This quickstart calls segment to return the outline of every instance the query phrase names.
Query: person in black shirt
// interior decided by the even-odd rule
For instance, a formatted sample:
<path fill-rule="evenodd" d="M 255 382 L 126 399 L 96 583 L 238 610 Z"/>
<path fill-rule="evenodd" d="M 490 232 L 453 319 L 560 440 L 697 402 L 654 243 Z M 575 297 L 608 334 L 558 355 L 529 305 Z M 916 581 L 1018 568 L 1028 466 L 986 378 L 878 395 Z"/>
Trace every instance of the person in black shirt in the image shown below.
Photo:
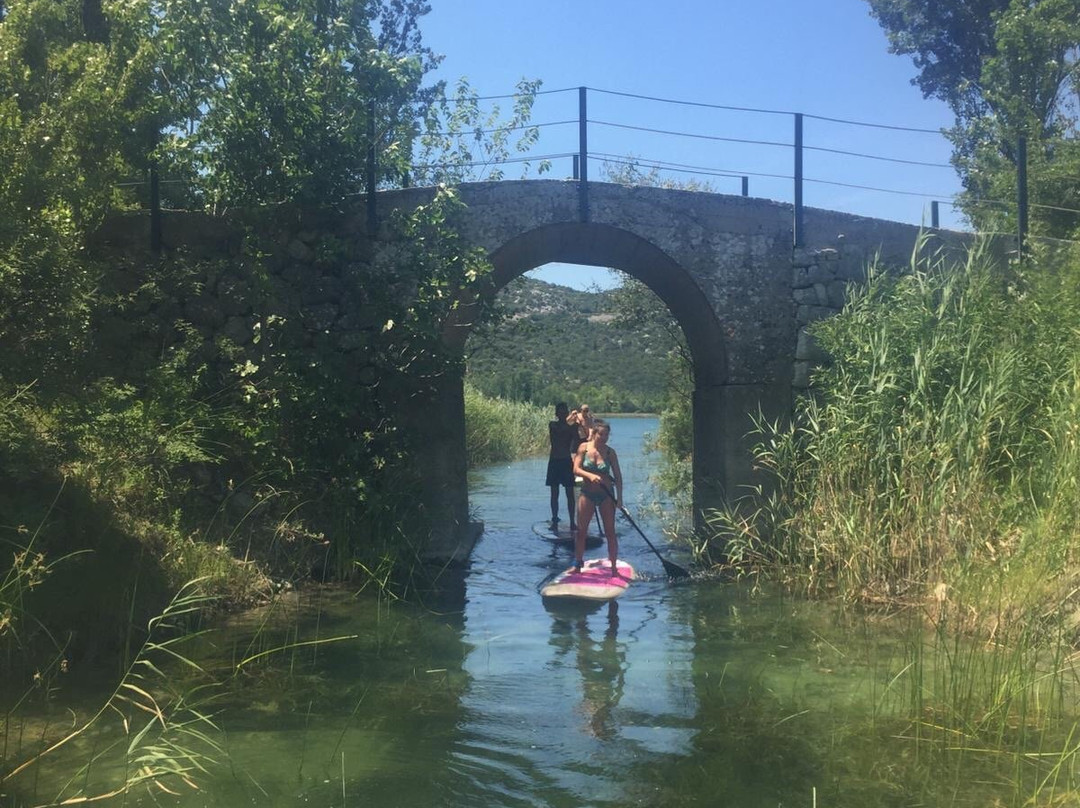
<path fill-rule="evenodd" d="M 571 531 L 576 531 L 574 499 L 574 482 L 572 452 L 572 445 L 578 434 L 577 427 L 567 422 L 568 408 L 567 403 L 559 402 L 555 409 L 555 420 L 549 422 L 549 431 L 550 451 L 545 484 L 550 487 L 551 523 L 553 529 L 557 529 L 558 522 L 559 488 L 565 489 Z"/>

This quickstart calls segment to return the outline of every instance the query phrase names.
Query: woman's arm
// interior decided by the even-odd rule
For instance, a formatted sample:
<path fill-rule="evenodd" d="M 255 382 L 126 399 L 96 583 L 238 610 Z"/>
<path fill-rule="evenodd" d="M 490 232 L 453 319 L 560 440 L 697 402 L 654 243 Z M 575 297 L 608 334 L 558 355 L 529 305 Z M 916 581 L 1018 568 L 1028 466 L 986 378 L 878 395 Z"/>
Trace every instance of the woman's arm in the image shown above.
<path fill-rule="evenodd" d="M 573 471 L 576 476 L 584 478 L 591 476 L 589 472 L 585 471 L 582 466 L 585 454 L 588 444 L 582 443 L 574 455 L 573 464 Z"/>

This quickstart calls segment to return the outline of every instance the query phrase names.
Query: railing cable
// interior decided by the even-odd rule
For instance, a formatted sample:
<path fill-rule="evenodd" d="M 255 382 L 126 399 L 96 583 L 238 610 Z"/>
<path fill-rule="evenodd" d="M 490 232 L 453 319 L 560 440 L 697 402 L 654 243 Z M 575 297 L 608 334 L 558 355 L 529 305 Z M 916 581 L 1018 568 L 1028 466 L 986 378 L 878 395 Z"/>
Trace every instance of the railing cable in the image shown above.
<path fill-rule="evenodd" d="M 666 135 L 714 141 L 789 148 L 793 148 L 795 144 L 784 142 L 746 139 L 658 129 L 591 119 L 590 123 L 616 128 Z M 828 153 L 902 164 L 951 169 L 953 165 L 933 162 L 911 160 L 823 147 L 804 145 L 804 150 Z"/>
<path fill-rule="evenodd" d="M 794 115 L 794 111 L 724 105 L 667 98 L 602 89 L 591 87 L 587 89 L 598 93 L 678 105 L 732 111 L 779 115 Z M 803 117 L 830 122 L 865 127 L 930 134 L 941 135 L 941 129 L 933 129 L 884 124 L 837 118 L 805 113 Z"/>

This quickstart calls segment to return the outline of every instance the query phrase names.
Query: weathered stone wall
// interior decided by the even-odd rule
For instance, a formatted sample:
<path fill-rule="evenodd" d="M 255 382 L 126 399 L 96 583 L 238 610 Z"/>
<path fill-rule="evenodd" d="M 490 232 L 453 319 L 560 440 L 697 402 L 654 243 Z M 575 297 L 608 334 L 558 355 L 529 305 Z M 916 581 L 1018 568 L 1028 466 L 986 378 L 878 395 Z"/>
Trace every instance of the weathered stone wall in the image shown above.
<path fill-rule="evenodd" d="M 380 254 L 393 246 L 373 244 L 353 217 L 335 217 L 283 212 L 264 221 L 212 217 L 186 212 L 170 212 L 165 215 L 164 248 L 169 260 L 165 272 L 154 269 L 160 261 L 149 254 L 143 217 L 117 217 L 98 232 L 92 248 L 102 260 L 121 256 L 105 279 L 111 290 L 129 299 L 116 309 L 120 322 L 103 323 L 99 333 L 125 351 L 147 344 L 147 335 L 158 340 L 152 350 L 179 338 L 175 330 L 189 325 L 202 337 L 210 355 L 221 356 L 214 347 L 226 342 L 244 351 L 244 357 L 254 362 L 263 360 L 269 347 L 263 337 L 269 326 L 288 331 L 294 345 L 327 348 L 352 361 L 341 362 L 341 371 L 360 378 L 373 371 L 365 361 L 366 349 L 384 325 L 370 301 L 372 279 L 387 278 L 383 291 L 406 300 L 411 291 L 392 277 L 392 257 Z M 135 334 L 144 334 L 144 339 L 132 341 Z"/>
<path fill-rule="evenodd" d="M 163 219 L 164 256 L 149 254 L 145 217 L 114 218 L 97 235 L 93 245 L 96 258 L 112 267 L 106 274 L 106 285 L 116 301 L 111 317 L 97 325 L 98 354 L 107 365 L 109 375 L 137 383 L 171 348 L 185 344 L 210 366 L 220 390 L 234 389 L 246 378 L 258 383 L 261 372 L 284 362 L 330 394 L 357 393 L 342 405 L 355 407 L 357 423 L 372 415 L 373 401 L 390 409 L 406 428 L 394 448 L 425 446 L 446 427 L 439 417 L 445 410 L 462 422 L 461 400 L 446 402 L 443 390 L 389 368 L 383 360 L 401 328 L 387 329 L 387 308 L 404 309 L 416 295 L 416 282 L 401 267 L 402 244 L 389 238 L 373 239 L 366 233 L 362 211 L 330 214 L 282 210 L 251 217 L 220 218 L 172 211 Z M 423 501 L 415 503 L 420 522 L 429 516 L 440 536 L 428 544 L 433 557 L 460 560 L 459 548 L 477 531 L 469 526 L 463 435 L 460 452 L 434 454 L 424 462 L 428 477 Z M 201 488 L 243 515 L 252 503 L 247 493 L 227 488 L 228 469 L 219 469 L 211 476 L 195 468 Z M 336 450 L 347 451 L 348 434 L 342 434 Z"/>

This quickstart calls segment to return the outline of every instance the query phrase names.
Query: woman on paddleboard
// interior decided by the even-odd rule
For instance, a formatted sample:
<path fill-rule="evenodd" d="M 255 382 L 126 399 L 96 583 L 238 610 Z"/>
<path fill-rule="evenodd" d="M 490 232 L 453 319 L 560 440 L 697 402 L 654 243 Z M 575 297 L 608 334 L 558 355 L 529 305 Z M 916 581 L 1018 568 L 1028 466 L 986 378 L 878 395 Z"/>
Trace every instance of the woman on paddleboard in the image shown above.
<path fill-rule="evenodd" d="M 595 418 L 590 440 L 581 444 L 574 457 L 574 474 L 582 479 L 581 490 L 578 502 L 574 568 L 579 570 L 582 565 L 588 528 L 595 511 L 599 510 L 607 542 L 609 558 L 615 575 L 618 544 L 615 532 L 615 511 L 622 508 L 623 489 L 621 472 L 615 450 L 607 444 L 611 426 L 605 421 Z"/>

